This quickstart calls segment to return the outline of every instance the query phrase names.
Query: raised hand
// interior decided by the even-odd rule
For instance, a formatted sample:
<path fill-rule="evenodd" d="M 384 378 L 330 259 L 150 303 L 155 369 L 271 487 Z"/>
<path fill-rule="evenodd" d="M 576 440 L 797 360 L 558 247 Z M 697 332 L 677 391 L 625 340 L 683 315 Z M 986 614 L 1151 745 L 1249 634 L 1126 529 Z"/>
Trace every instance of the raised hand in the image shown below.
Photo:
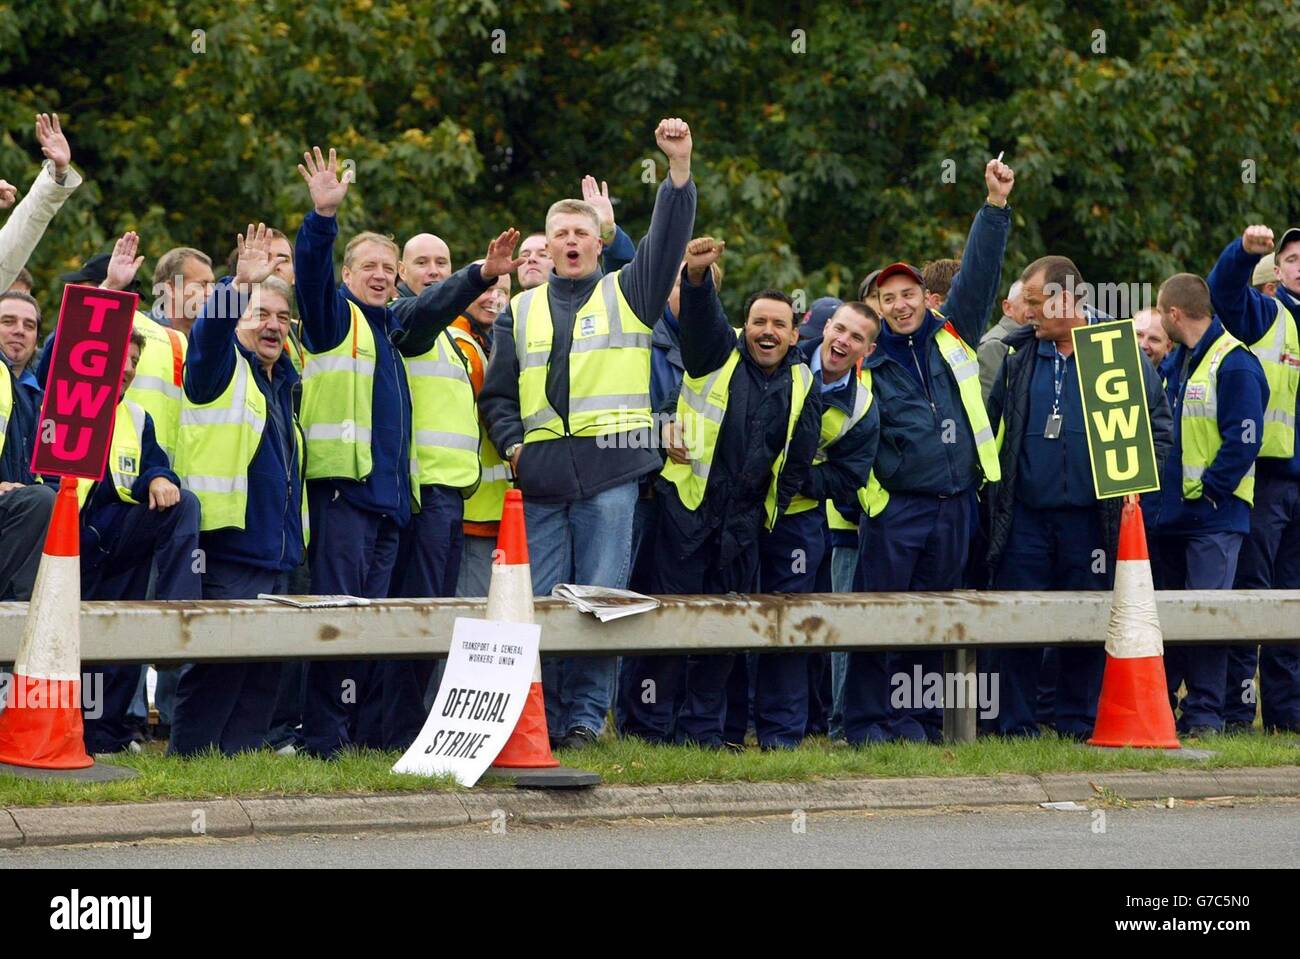
<path fill-rule="evenodd" d="M 481 266 L 481 275 L 484 279 L 492 280 L 502 275 L 513 273 L 524 262 L 523 258 L 512 258 L 513 251 L 520 238 L 519 230 L 509 228 L 490 242 L 484 262 Z"/>
<path fill-rule="evenodd" d="M 116 241 L 115 245 L 108 264 L 106 277 L 100 288 L 119 291 L 128 289 L 133 282 L 144 259 L 143 255 L 137 255 L 139 244 L 138 234 L 128 231 Z"/>
<path fill-rule="evenodd" d="M 997 159 L 992 159 L 985 167 L 985 179 L 988 192 L 987 202 L 992 205 L 1000 207 L 1005 206 L 1009 195 L 1014 185 L 1014 172 L 1011 167 Z"/>
<path fill-rule="evenodd" d="M 659 148 L 668 157 L 671 177 L 676 187 L 684 186 L 690 175 L 690 162 L 693 149 L 693 142 L 690 129 L 687 123 L 679 118 L 665 118 L 660 121 L 655 132 L 656 142 Z"/>
<path fill-rule="evenodd" d="M 1242 235 L 1242 244 L 1245 251 L 1252 254 L 1263 255 L 1273 252 L 1275 240 L 1273 232 L 1267 225 L 1249 225 Z"/>
<path fill-rule="evenodd" d="M 316 212 L 323 216 L 333 216 L 347 193 L 353 178 L 352 170 L 346 170 L 341 178 L 339 177 L 336 151 L 331 147 L 328 153 L 328 160 L 323 157 L 319 147 L 313 147 L 313 152 L 304 154 L 305 165 L 300 163 L 297 168 L 308 186 Z"/>
<path fill-rule="evenodd" d="M 703 281 L 704 275 L 721 256 L 725 249 L 725 242 L 707 236 L 693 239 L 687 245 L 685 256 L 688 278 L 693 285 L 697 285 Z"/>
<path fill-rule="evenodd" d="M 595 208 L 599 217 L 600 233 L 603 240 L 607 238 L 612 239 L 614 233 L 615 221 L 613 206 L 609 196 L 607 183 L 603 181 L 597 182 L 593 176 L 588 175 L 583 178 L 581 186 L 584 200 Z"/>
<path fill-rule="evenodd" d="M 0 209 L 6 209 L 13 205 L 17 198 L 18 192 L 17 187 L 0 178 Z"/>
<path fill-rule="evenodd" d="M 55 178 L 62 178 L 71 162 L 71 151 L 70 146 L 62 130 L 58 114 L 37 114 L 35 118 L 36 126 L 36 136 L 44 156 L 52 161 Z"/>
<path fill-rule="evenodd" d="M 274 272 L 276 263 L 272 250 L 273 238 L 263 223 L 255 225 L 249 223 L 246 235 L 237 235 L 237 257 L 235 277 L 236 284 L 245 288 L 261 282 Z"/>

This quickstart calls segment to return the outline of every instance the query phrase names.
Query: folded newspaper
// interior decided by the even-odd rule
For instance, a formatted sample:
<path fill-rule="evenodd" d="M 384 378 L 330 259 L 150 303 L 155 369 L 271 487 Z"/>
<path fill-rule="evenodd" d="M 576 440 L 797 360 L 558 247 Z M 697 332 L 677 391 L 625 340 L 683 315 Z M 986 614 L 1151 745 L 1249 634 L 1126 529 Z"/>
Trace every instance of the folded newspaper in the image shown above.
<path fill-rule="evenodd" d="M 630 590 L 573 584 L 557 584 L 552 591 L 552 596 L 564 600 L 581 611 L 593 614 L 601 621 L 605 622 L 649 611 L 661 605 L 657 599 Z"/>
<path fill-rule="evenodd" d="M 328 608 L 358 606 L 369 606 L 371 601 L 367 598 L 348 595 L 305 595 L 299 596 L 266 594 L 261 592 L 256 598 L 302 609 Z"/>

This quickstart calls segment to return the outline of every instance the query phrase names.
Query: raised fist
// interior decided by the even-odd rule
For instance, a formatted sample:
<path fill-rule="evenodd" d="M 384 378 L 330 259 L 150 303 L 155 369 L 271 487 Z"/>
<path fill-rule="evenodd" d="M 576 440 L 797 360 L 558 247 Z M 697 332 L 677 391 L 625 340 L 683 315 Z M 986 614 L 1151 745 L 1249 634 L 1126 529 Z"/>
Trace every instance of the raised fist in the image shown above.
<path fill-rule="evenodd" d="M 1273 252 L 1275 239 L 1273 232 L 1267 225 L 1249 225 L 1242 235 L 1242 246 L 1247 253 L 1265 255 Z"/>
<path fill-rule="evenodd" d="M 694 285 L 698 285 L 703 279 L 705 273 L 721 256 L 725 249 L 725 242 L 707 236 L 693 239 L 687 245 L 685 259 L 689 280 Z"/>

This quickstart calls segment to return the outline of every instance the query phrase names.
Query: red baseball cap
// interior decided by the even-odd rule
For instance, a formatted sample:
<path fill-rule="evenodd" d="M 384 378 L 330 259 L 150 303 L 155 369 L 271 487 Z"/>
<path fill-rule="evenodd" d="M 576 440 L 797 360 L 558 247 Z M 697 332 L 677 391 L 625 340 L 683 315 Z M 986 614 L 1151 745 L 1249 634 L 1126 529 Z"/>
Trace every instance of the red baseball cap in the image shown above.
<path fill-rule="evenodd" d="M 889 264 L 875 276 L 873 286 L 878 289 L 888 278 L 897 275 L 904 275 L 915 280 L 918 285 L 924 287 L 924 281 L 921 273 L 914 267 L 902 261 Z"/>

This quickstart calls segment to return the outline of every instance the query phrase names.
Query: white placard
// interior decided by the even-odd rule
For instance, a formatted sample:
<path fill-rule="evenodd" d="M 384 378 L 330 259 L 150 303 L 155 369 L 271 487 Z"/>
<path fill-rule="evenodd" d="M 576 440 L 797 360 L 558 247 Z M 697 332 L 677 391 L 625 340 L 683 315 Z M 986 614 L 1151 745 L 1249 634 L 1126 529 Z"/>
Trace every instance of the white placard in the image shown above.
<path fill-rule="evenodd" d="M 520 716 L 532 682 L 539 645 L 540 625 L 457 617 L 444 674 L 430 715 L 414 744 L 393 767 L 393 772 L 426 775 L 450 773 L 464 786 L 473 786 L 503 748 Z"/>

